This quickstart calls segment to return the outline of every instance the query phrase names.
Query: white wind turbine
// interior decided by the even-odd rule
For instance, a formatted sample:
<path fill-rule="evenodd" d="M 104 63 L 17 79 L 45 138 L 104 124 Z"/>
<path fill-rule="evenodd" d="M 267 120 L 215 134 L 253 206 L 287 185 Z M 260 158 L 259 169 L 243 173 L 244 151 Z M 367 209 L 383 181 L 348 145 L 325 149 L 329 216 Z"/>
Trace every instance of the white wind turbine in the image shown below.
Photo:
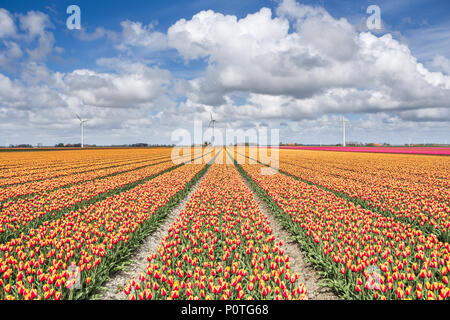
<path fill-rule="evenodd" d="M 82 120 L 78 115 L 77 113 L 76 116 L 80 122 L 81 134 L 81 148 L 84 148 L 84 134 L 83 130 L 84 128 L 84 123 L 88 121 L 86 118 L 86 120 Z"/>
<path fill-rule="evenodd" d="M 213 129 L 212 136 L 212 146 L 215 141 L 214 136 L 214 128 L 216 120 L 214 119 L 213 118 L 211 111 L 210 114 L 211 119 L 209 123 L 208 128 L 211 127 L 212 124 L 212 131 Z"/>
<path fill-rule="evenodd" d="M 341 116 L 340 120 L 334 120 L 330 121 L 328 120 L 320 122 L 323 124 L 321 125 L 327 125 L 331 127 L 340 127 L 339 123 L 341 123 L 342 127 L 342 146 L 345 147 L 346 145 L 346 141 L 347 129 L 348 127 L 352 127 L 348 120 L 343 116 Z M 320 145 L 322 145 L 322 141 L 320 139 Z"/>
<path fill-rule="evenodd" d="M 342 116 L 342 126 L 343 130 L 342 145 L 344 147 L 346 147 L 346 122 L 349 122 L 344 118 L 346 117 Z"/>

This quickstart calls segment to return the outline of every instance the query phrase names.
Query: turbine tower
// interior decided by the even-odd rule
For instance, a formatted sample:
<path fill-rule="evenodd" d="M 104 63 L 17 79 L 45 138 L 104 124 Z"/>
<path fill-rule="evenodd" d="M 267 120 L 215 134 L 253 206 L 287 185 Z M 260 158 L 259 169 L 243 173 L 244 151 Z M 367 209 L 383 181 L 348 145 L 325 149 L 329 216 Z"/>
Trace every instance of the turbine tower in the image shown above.
<path fill-rule="evenodd" d="M 82 120 L 78 115 L 77 113 L 76 116 L 80 122 L 81 136 L 81 148 L 84 148 L 84 131 L 83 133 L 84 127 L 84 123 L 88 121 L 89 120 Z"/>
<path fill-rule="evenodd" d="M 208 128 L 212 126 L 213 133 L 212 134 L 212 144 L 211 142 L 212 146 L 215 141 L 214 137 L 214 128 L 216 120 L 214 119 L 213 118 L 211 111 L 210 113 L 210 117 L 211 119 L 209 123 Z"/>
<path fill-rule="evenodd" d="M 342 116 L 342 121 L 343 135 L 342 146 L 345 147 L 346 147 L 346 122 L 349 122 L 344 118 L 346 117 Z"/>

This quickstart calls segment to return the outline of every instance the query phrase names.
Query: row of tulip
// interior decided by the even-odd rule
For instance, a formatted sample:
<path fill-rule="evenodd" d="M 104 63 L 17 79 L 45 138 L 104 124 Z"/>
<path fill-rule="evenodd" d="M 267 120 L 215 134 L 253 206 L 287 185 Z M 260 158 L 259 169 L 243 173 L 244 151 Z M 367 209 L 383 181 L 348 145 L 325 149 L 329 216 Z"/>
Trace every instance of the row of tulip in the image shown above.
<path fill-rule="evenodd" d="M 28 182 L 3 188 L 0 188 L 0 202 L 14 201 L 15 198 L 27 196 L 38 193 L 43 194 L 56 189 L 69 186 L 78 183 L 89 180 L 92 180 L 128 171 L 153 165 L 162 161 L 160 160 L 147 160 L 143 162 L 110 167 L 96 170 L 90 170 L 86 172 L 74 173 L 57 177 L 53 179 L 49 179 L 33 181 Z M 165 160 L 165 162 L 170 162 L 170 160 Z"/>
<path fill-rule="evenodd" d="M 0 186 L 13 185 L 37 180 L 52 179 L 59 176 L 89 171 L 97 170 L 110 167 L 129 164 L 136 162 L 142 162 L 151 159 L 161 158 L 163 157 L 168 158 L 171 153 L 167 150 L 151 150 L 153 151 L 145 154 L 138 153 L 134 154 L 119 153 L 115 155 L 109 154 L 105 155 L 101 152 L 89 152 L 84 158 L 78 159 L 62 159 L 58 162 L 53 164 L 46 163 L 45 158 L 26 164 L 21 165 L 8 169 L 4 169 L 0 171 Z M 62 152 L 52 152 L 55 153 L 64 153 Z"/>
<path fill-rule="evenodd" d="M 173 206 L 183 198 L 188 189 L 205 171 L 205 165 L 183 165 L 134 188 L 76 211 L 69 212 L 59 219 L 44 223 L 36 229 L 30 229 L 27 233 L 0 245 L 0 299 L 76 299 L 89 297 L 106 280 L 108 275 L 119 266 L 151 231 L 155 229 L 159 222 Z"/>
<path fill-rule="evenodd" d="M 35 194 L 40 194 L 44 195 L 50 191 L 60 188 L 70 186 L 84 181 L 97 179 L 106 177 L 151 166 L 162 163 L 174 165 L 172 159 L 164 156 L 163 160 L 159 157 L 148 159 L 144 161 L 134 162 L 128 163 L 123 165 L 108 167 L 101 169 L 90 169 L 89 171 L 61 176 L 51 179 L 39 180 L 4 188 L 0 188 L 0 202 L 4 203 L 8 201 L 13 202 L 19 197 L 29 196 Z M 179 159 L 189 159 L 192 155 L 185 155 Z"/>
<path fill-rule="evenodd" d="M 71 164 L 67 164 L 43 168 L 39 167 L 30 169 L 23 168 L 23 172 L 15 170 L 15 172 L 8 174 L 4 173 L 0 180 L 0 187 L 4 188 L 4 187 L 21 184 L 32 181 L 52 179 L 77 173 L 81 173 L 103 169 L 118 166 L 148 161 L 149 157 L 142 157 L 138 158 L 118 159 L 111 160 L 106 158 L 103 162 L 96 159 L 92 159 L 86 160 L 80 163 L 75 162 Z"/>
<path fill-rule="evenodd" d="M 316 171 L 321 170 L 325 167 L 329 170 L 328 175 L 345 178 L 351 180 L 364 183 L 375 183 L 381 186 L 386 187 L 403 192 L 408 191 L 416 197 L 427 196 L 439 201 L 448 200 L 450 184 L 450 174 L 448 170 L 450 166 L 450 160 L 448 157 L 401 155 L 346 154 L 338 153 L 326 153 L 322 156 L 315 153 L 301 152 L 293 153 L 285 150 L 281 154 L 281 163 L 288 163 L 300 166 L 304 170 Z"/>
<path fill-rule="evenodd" d="M 280 150 L 280 169 L 306 182 L 314 184 L 361 205 L 362 207 L 395 217 L 411 224 L 427 233 L 435 233 L 442 241 L 450 241 L 450 188 L 448 172 L 450 161 L 447 157 L 399 155 L 349 154 L 333 152 L 296 151 L 290 150 Z M 249 156 L 249 150 L 241 148 L 240 152 Z"/>
<path fill-rule="evenodd" d="M 281 149 L 309 150 L 322 151 L 352 152 L 377 153 L 405 154 L 437 155 L 450 155 L 450 148 L 446 147 L 419 147 L 415 146 L 403 147 L 316 147 L 294 146 L 282 146 Z"/>
<path fill-rule="evenodd" d="M 141 183 L 164 171 L 174 167 L 171 161 L 158 164 L 102 178 L 91 180 L 73 185 L 65 188 L 60 188 L 50 192 L 37 194 L 32 197 L 20 198 L 15 201 L 6 202 L 3 206 L 2 212 L 0 216 L 0 243 L 1 243 L 19 233 L 38 226 L 44 221 L 57 218 L 67 212 L 93 203 L 116 193 L 121 193 L 124 189 L 132 187 L 137 183 Z"/>
<path fill-rule="evenodd" d="M 306 286 L 297 283 L 299 275 L 290 273 L 289 255 L 285 254 L 281 241 L 276 241 L 267 217 L 261 212 L 251 192 L 245 185 L 233 165 L 220 165 L 214 164 L 210 169 L 173 225 L 169 229 L 158 250 L 147 257 L 149 263 L 145 271 L 137 279 L 133 279 L 123 290 L 130 300 L 165 299 L 213 300 L 266 299 L 303 299 L 306 294 Z"/>
<path fill-rule="evenodd" d="M 0 156 L 1 161 L 0 168 L 0 177 L 9 176 L 21 175 L 23 169 L 27 172 L 31 173 L 49 168 L 56 168 L 62 166 L 70 166 L 76 164 L 81 164 L 86 162 L 88 158 L 94 161 L 104 161 L 112 158 L 110 153 L 97 153 L 93 154 L 89 153 L 87 158 L 86 153 L 82 154 L 76 152 L 70 151 L 67 153 L 63 154 L 59 152 L 55 152 L 51 154 L 47 152 L 21 153 L 1 153 Z"/>
<path fill-rule="evenodd" d="M 276 212 L 284 227 L 290 231 L 301 245 L 309 260 L 322 270 L 329 280 L 329 285 L 345 298 L 354 299 L 450 299 L 450 290 L 447 274 L 450 270 L 450 245 L 441 241 L 433 234 L 426 235 L 421 231 L 395 219 L 360 207 L 318 187 L 301 182 L 281 173 L 270 175 L 261 175 L 261 165 L 246 165 L 238 166 L 272 209 Z"/>
<path fill-rule="evenodd" d="M 303 151 L 295 155 L 281 156 L 280 169 L 299 178 L 333 191 L 339 195 L 349 199 L 369 209 L 376 210 L 382 213 L 402 219 L 425 231 L 434 233 L 444 241 L 450 241 L 450 189 L 448 171 L 445 166 L 450 167 L 450 160 L 445 157 L 429 157 L 417 163 L 418 159 L 425 156 L 416 156 L 380 155 L 368 154 L 358 157 L 353 154 L 352 158 L 345 162 L 341 158 L 350 154 L 333 155 L 332 151 L 321 157 L 308 155 Z M 398 160 L 391 159 L 386 160 L 385 157 L 393 157 Z M 424 171 L 428 173 L 428 177 L 424 176 Z M 400 161 L 397 157 L 406 158 Z M 333 158 L 336 163 L 332 163 Z"/>

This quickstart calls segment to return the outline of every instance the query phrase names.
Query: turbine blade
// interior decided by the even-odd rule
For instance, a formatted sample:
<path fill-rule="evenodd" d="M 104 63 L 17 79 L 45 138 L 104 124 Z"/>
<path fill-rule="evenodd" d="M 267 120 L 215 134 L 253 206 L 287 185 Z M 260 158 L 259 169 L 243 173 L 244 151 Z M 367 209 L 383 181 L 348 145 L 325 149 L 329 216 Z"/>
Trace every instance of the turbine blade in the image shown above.
<path fill-rule="evenodd" d="M 77 113 L 76 116 L 79 120 L 79 121 L 83 121 L 82 120 Z"/>

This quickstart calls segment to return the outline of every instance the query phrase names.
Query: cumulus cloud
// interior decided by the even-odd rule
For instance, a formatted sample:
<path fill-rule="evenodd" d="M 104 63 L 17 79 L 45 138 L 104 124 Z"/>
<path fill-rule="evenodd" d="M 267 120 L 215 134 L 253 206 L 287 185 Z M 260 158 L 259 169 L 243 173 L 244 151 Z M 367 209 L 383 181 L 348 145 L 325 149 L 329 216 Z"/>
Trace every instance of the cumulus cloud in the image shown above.
<path fill-rule="evenodd" d="M 109 30 L 102 27 L 97 27 L 94 32 L 89 32 L 84 28 L 79 31 L 74 33 L 74 36 L 81 41 L 93 41 L 105 38 L 109 39 L 114 43 L 114 47 L 121 52 L 125 52 L 131 55 L 136 54 L 136 51 L 146 53 L 164 50 L 167 48 L 167 35 L 161 32 L 155 30 L 155 23 L 151 23 L 146 25 L 138 21 L 125 20 L 120 23 L 121 28 L 120 32 Z"/>
<path fill-rule="evenodd" d="M 45 108 L 49 109 L 61 106 L 66 106 L 63 94 L 46 84 L 29 83 L 27 86 L 21 81 L 16 79 L 14 80 L 5 75 L 0 73 L 0 106 L 7 109 L 16 111 L 21 110 L 34 110 L 37 112 Z"/>
<path fill-rule="evenodd" d="M 43 63 L 31 61 L 22 64 L 21 71 L 21 78 L 26 84 L 31 85 L 36 85 L 43 84 L 47 85 L 52 88 L 56 88 L 61 87 L 62 83 L 62 78 L 63 74 L 58 72 L 53 72 Z"/>
<path fill-rule="evenodd" d="M 107 139 L 113 136 L 119 141 L 124 133 L 135 137 L 148 132 L 156 134 L 156 128 L 145 130 L 144 126 L 152 126 L 155 108 L 163 106 L 174 108 L 176 103 L 167 95 L 167 89 L 171 82 L 171 72 L 155 67 L 150 67 L 142 62 L 132 62 L 116 58 L 98 59 L 97 66 L 104 71 L 100 72 L 88 69 L 78 69 L 64 73 L 52 71 L 43 61 L 53 50 L 57 53 L 65 52 L 63 48 L 55 46 L 55 38 L 50 30 L 53 26 L 48 16 L 43 13 L 35 11 L 17 15 L 19 29 L 15 24 L 10 13 L 2 9 L 0 13 L 2 27 L 0 37 L 0 67 L 12 71 L 14 75 L 7 75 L 0 72 L 0 126 L 21 142 L 20 135 L 29 135 L 27 140 L 51 138 L 54 143 L 59 136 L 64 140 L 78 135 L 77 123 L 74 117 L 76 113 L 90 119 L 91 128 L 86 127 L 87 131 L 95 132 L 97 136 Z M 79 36 L 84 40 L 92 40 L 106 36 L 118 42 L 119 36 L 107 30 L 101 28 L 92 33 L 82 32 Z M 140 40 L 145 45 L 145 35 L 137 33 L 134 38 L 125 31 L 128 45 L 139 45 Z M 137 24 L 142 30 L 150 32 L 150 27 Z M 124 24 L 124 29 L 130 25 Z"/>
<path fill-rule="evenodd" d="M 116 46 L 120 50 L 126 50 L 135 47 L 145 48 L 147 50 L 161 50 L 167 48 L 167 42 L 166 35 L 160 32 L 154 30 L 154 25 L 152 24 L 145 25 L 140 22 L 134 22 L 129 20 L 121 21 L 122 33 L 122 37 L 121 42 Z"/>
<path fill-rule="evenodd" d="M 152 142 L 151 136 L 161 136 L 167 144 L 174 129 L 191 125 L 194 118 L 208 124 L 210 111 L 218 119 L 217 128 L 252 128 L 260 126 L 282 127 L 282 139 L 296 141 L 299 137 L 307 143 L 319 143 L 315 139 L 336 136 L 336 143 L 340 142 L 339 114 L 348 113 L 357 118 L 349 128 L 349 136 L 373 141 L 377 133 L 403 133 L 409 130 L 430 134 L 448 132 L 450 94 L 449 59 L 443 56 L 436 56 L 429 70 L 413 55 L 408 47 L 389 34 L 381 35 L 361 31 L 344 18 L 334 18 L 324 8 L 303 5 L 291 0 L 283 0 L 275 11 L 265 8 L 241 18 L 209 10 L 200 12 L 188 19 L 180 19 L 168 29 L 167 34 L 157 31 L 154 24 L 128 20 L 122 21 L 118 33 L 100 27 L 91 32 L 83 30 L 73 34 L 81 40 L 90 41 L 106 38 L 111 40 L 112 58 L 98 58 L 94 67 L 56 72 L 45 66 L 45 58 L 52 52 L 65 53 L 64 48 L 56 47 L 49 16 L 35 11 L 14 15 L 0 8 L 0 68 L 14 68 L 14 75 L 0 73 L 0 121 L 2 128 L 13 123 L 24 131 L 27 125 L 52 134 L 65 134 L 68 138 L 77 136 L 75 113 L 91 120 L 85 129 L 108 142 L 111 137 L 118 141 L 124 136 L 133 137 L 134 141 Z M 174 48 L 180 55 L 174 59 L 184 59 L 189 72 L 192 60 L 196 66 L 206 64 L 206 68 L 193 73 L 194 77 L 176 78 L 177 70 L 172 73 L 136 57 L 151 53 L 148 58 L 159 51 Z M 164 62 L 174 57 L 163 56 Z"/>
<path fill-rule="evenodd" d="M 414 121 L 418 121 L 425 122 L 423 121 L 434 122 L 441 122 L 450 121 L 450 108 L 427 108 L 429 109 L 410 110 L 399 113 L 400 117 L 407 120 Z"/>
<path fill-rule="evenodd" d="M 107 107 L 126 108 L 135 107 L 142 104 L 149 103 L 154 99 L 166 93 L 167 88 L 170 84 L 171 72 L 154 67 L 149 67 L 141 63 L 132 63 L 117 59 L 99 59 L 98 64 L 112 68 L 117 72 L 105 73 L 100 73 L 85 69 L 75 70 L 64 77 L 64 83 L 65 91 L 74 95 L 80 99 L 86 105 L 101 107 Z"/>
<path fill-rule="evenodd" d="M 9 105 L 14 104 L 14 102 L 19 100 L 22 99 L 22 87 L 19 83 L 18 81 L 13 81 L 8 77 L 0 73 L 0 105 Z"/>
<path fill-rule="evenodd" d="M 400 43 L 390 35 L 378 36 L 368 32 L 357 32 L 345 18 L 335 19 L 324 8 L 302 5 L 292 0 L 281 1 L 274 17 L 270 9 L 264 8 L 241 19 L 231 15 L 225 15 L 208 10 L 198 13 L 189 20 L 181 19 L 168 30 L 169 45 L 175 48 L 186 60 L 207 59 L 208 66 L 204 77 L 194 79 L 183 84 L 187 97 L 196 103 L 219 106 L 224 105 L 228 94 L 235 92 L 247 92 L 271 102 L 265 103 L 250 99 L 247 106 L 235 108 L 235 112 L 251 116 L 289 115 L 296 117 L 319 115 L 324 112 L 373 112 L 431 108 L 442 110 L 450 107 L 450 78 L 440 72 L 430 72 L 412 55 L 408 47 Z"/>
<path fill-rule="evenodd" d="M 0 118 L 8 119 L 7 124 L 16 123 L 16 129 L 22 128 L 22 124 L 27 124 L 26 128 L 36 130 L 40 128 L 48 132 L 55 132 L 71 126 L 76 123 L 74 114 L 79 114 L 91 120 L 90 125 L 95 126 L 95 132 L 102 134 L 107 130 L 116 130 L 116 133 L 121 132 L 134 124 L 142 126 L 129 128 L 128 133 L 133 132 L 137 134 L 146 125 L 152 123 L 154 116 L 154 111 L 163 106 L 174 109 L 175 103 L 167 94 L 167 88 L 170 84 L 171 75 L 168 71 L 138 63 L 119 59 L 98 59 L 97 64 L 109 72 L 97 72 L 86 69 L 79 69 L 66 73 L 52 72 L 43 63 L 31 62 L 22 65 L 21 79 L 12 79 L 0 72 Z M 2 122 L 2 127 L 8 125 Z"/>
<path fill-rule="evenodd" d="M 437 57 L 436 55 L 432 62 L 432 66 L 438 70 L 442 70 L 444 72 L 448 75 L 450 75 L 450 59 L 448 59 L 445 57 L 441 55 L 438 55 Z"/>
<path fill-rule="evenodd" d="M 16 42 L 4 40 L 3 42 L 4 50 L 0 52 L 0 67 L 4 68 L 8 70 L 12 70 L 15 66 L 14 62 L 21 58 L 23 55 L 23 53 L 19 46 Z"/>
<path fill-rule="evenodd" d="M 79 40 L 86 41 L 94 41 L 99 39 L 105 37 L 112 40 L 117 40 L 119 36 L 116 32 L 108 30 L 102 27 L 97 27 L 94 31 L 90 33 L 83 28 L 78 32 L 75 31 L 74 34 Z"/>
<path fill-rule="evenodd" d="M 30 11 L 25 15 L 21 15 L 19 19 L 20 21 L 21 29 L 28 31 L 29 36 L 32 37 L 44 34 L 47 28 L 53 27 L 49 19 L 48 15 L 38 11 Z"/>
<path fill-rule="evenodd" d="M 23 54 L 20 46 L 16 43 L 17 29 L 12 14 L 8 11 L 0 7 L 0 67 L 10 71 L 14 69 L 14 63 L 17 59 L 21 58 Z"/>
<path fill-rule="evenodd" d="M 16 15 L 18 24 L 16 27 L 16 22 L 13 15 L 9 11 L 0 8 L 0 68 L 13 73 L 18 69 L 20 64 L 24 57 L 29 61 L 44 61 L 54 48 L 55 39 L 53 33 L 48 30 L 53 27 L 48 16 L 42 12 L 36 11 L 30 11 L 25 14 Z"/>
<path fill-rule="evenodd" d="M 37 47 L 34 49 L 26 49 L 31 59 L 36 60 L 45 58 L 51 51 L 53 49 L 54 39 L 53 33 L 47 30 L 54 27 L 49 18 L 48 15 L 38 11 L 30 11 L 25 14 L 18 15 L 18 20 L 21 32 L 18 31 L 16 24 L 11 13 L 4 9 L 0 8 L 0 39 L 3 39 L 6 50 L 13 51 L 14 58 L 18 58 L 22 56 L 19 53 L 20 48 L 18 45 L 19 42 L 26 42 L 29 48 L 34 40 L 37 39 Z"/>
<path fill-rule="evenodd" d="M 54 43 L 55 41 L 53 33 L 47 30 L 54 27 L 49 18 L 48 15 L 38 11 L 30 11 L 24 15 L 20 15 L 19 19 L 20 23 L 20 27 L 25 33 L 22 37 L 26 39 L 29 43 L 37 39 L 37 46 L 33 49 L 26 49 L 26 51 L 30 60 L 38 61 L 39 60 L 44 60 L 53 49 Z"/>
<path fill-rule="evenodd" d="M 99 64 L 104 68 L 109 68 L 110 72 L 101 73 L 90 70 L 77 70 L 67 73 L 59 73 L 53 72 L 40 63 L 31 62 L 25 65 L 22 75 L 22 80 L 14 80 L 0 73 L 0 127 L 11 133 L 8 142 L 5 137 L 0 138 L 0 145 L 5 145 L 10 141 L 36 143 L 46 141 L 51 144 L 59 142 L 79 142 L 79 126 L 74 114 L 78 114 L 90 120 L 85 129 L 87 143 L 106 143 L 112 139 L 117 143 L 129 143 L 138 141 L 158 143 L 158 129 L 162 127 L 155 111 L 160 112 L 161 106 L 174 109 L 176 104 L 167 94 L 166 86 L 170 83 L 170 72 L 150 67 L 141 64 L 111 59 L 100 59 Z"/>
<path fill-rule="evenodd" d="M 13 18 L 13 16 L 6 10 L 2 8 L 0 8 L 0 38 L 9 37 L 15 35 L 17 31 L 16 28 Z"/>

